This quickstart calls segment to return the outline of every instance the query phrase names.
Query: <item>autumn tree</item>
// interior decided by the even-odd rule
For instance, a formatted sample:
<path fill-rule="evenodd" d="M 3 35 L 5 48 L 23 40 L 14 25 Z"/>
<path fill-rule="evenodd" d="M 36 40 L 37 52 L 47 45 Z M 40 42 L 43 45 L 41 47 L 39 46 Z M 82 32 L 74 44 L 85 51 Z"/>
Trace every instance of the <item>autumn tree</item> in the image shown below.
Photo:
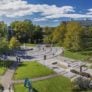
<path fill-rule="evenodd" d="M 55 29 L 55 27 L 46 27 L 42 30 L 44 30 L 44 40 L 43 38 L 45 44 L 46 43 L 50 43 L 50 44 L 54 42 L 52 41 L 53 37 L 53 33 Z"/>
<path fill-rule="evenodd" d="M 12 51 L 12 49 L 16 49 L 20 47 L 20 43 L 17 39 L 16 37 L 12 37 L 9 43 L 9 47 Z"/>
<path fill-rule="evenodd" d="M 67 23 L 66 29 L 67 27 L 67 32 L 65 36 L 64 43 L 64 47 L 70 50 L 75 51 L 81 50 L 83 45 L 82 44 L 83 42 L 82 41 L 83 27 L 79 24 L 81 23 L 75 22 L 72 21 L 72 22 Z"/>
<path fill-rule="evenodd" d="M 54 32 L 53 33 L 53 38 L 52 39 L 53 43 L 60 44 L 58 45 L 62 46 L 64 41 L 66 30 L 66 22 L 62 22 L 58 27 L 56 27 Z"/>

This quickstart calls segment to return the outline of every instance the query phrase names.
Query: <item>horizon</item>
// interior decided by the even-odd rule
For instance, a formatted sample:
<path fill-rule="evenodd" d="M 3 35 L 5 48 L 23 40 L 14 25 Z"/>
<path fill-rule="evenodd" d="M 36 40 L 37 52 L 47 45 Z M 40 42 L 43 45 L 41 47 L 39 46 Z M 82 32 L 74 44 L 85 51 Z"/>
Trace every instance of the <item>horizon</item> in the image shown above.
<path fill-rule="evenodd" d="M 39 25 L 43 27 L 45 26 L 49 26 L 53 27 L 58 25 L 61 23 L 59 22 L 65 21 L 69 21 L 71 19 L 79 20 L 83 20 L 87 18 L 91 20 L 92 20 L 92 9 L 91 2 L 92 2 L 91 0 L 88 4 L 89 0 L 88 1 L 80 0 L 82 1 L 78 0 L 60 0 L 62 1 L 56 0 L 34 0 L 36 1 L 32 0 L 6 0 L 8 1 L 4 0 L 0 0 L 0 21 L 3 21 L 9 25 L 11 22 L 16 20 L 17 21 L 28 19 L 32 21 L 33 23 L 34 24 Z"/>

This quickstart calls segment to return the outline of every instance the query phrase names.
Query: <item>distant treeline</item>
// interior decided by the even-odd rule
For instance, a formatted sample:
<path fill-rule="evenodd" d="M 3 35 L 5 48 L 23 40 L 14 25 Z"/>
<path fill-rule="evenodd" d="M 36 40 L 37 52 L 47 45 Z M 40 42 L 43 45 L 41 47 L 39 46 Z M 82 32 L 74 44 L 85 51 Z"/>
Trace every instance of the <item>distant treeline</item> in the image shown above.
<path fill-rule="evenodd" d="M 45 28 L 46 32 L 46 38 L 45 36 L 44 41 L 47 43 L 51 43 L 57 45 L 62 46 L 68 49 L 69 50 L 73 51 L 77 51 L 87 49 L 91 49 L 92 47 L 92 26 L 90 25 L 85 26 L 80 23 L 81 22 L 75 21 L 71 21 L 67 22 L 63 22 L 58 26 L 54 28 L 45 27 L 47 28 Z"/>
<path fill-rule="evenodd" d="M 92 27 L 91 25 L 87 25 L 85 26 L 80 23 L 81 22 L 76 21 L 72 21 L 64 22 L 60 23 L 60 25 L 56 27 L 43 27 L 45 28 L 38 26 L 40 25 L 35 25 L 29 20 L 25 20 L 23 21 L 15 21 L 10 24 L 10 27 L 6 27 L 8 26 L 3 22 L 0 23 L 0 37 L 7 37 L 8 41 L 9 40 L 13 37 L 16 37 L 19 42 L 22 43 L 44 43 L 53 44 L 65 47 L 66 48 L 73 51 L 77 51 L 85 49 L 90 49 L 92 46 Z"/>
<path fill-rule="evenodd" d="M 43 36 L 42 28 L 38 25 L 33 25 L 33 23 L 29 20 L 26 20 L 22 21 L 15 21 L 10 24 L 10 26 L 8 26 L 3 22 L 0 23 L 0 36 L 3 37 L 7 37 L 8 41 L 9 40 L 13 37 L 15 37 L 22 43 L 29 43 L 27 42 L 32 43 L 37 43 L 42 42 Z"/>

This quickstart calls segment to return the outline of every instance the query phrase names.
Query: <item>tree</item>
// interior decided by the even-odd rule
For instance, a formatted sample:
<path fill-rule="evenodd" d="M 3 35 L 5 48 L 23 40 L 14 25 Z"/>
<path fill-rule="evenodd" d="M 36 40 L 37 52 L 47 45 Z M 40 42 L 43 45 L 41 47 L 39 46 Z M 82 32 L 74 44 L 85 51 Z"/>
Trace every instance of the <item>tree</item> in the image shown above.
<path fill-rule="evenodd" d="M 88 26 L 84 28 L 84 33 L 82 39 L 83 37 L 83 43 L 85 40 L 84 47 L 84 48 L 88 49 L 92 48 L 92 26 Z"/>
<path fill-rule="evenodd" d="M 71 22 L 67 23 L 67 32 L 65 36 L 64 43 L 64 47 L 70 50 L 75 51 L 81 50 L 83 47 L 82 37 L 83 31 L 83 27 L 79 24 L 81 23 L 75 22 Z"/>
<path fill-rule="evenodd" d="M 53 43 L 52 40 L 52 35 L 51 34 L 49 35 L 48 36 L 44 38 L 44 42 L 49 44 Z"/>
<path fill-rule="evenodd" d="M 9 43 L 9 48 L 12 49 L 16 49 L 20 47 L 20 43 L 17 39 L 16 37 L 12 37 Z"/>
<path fill-rule="evenodd" d="M 0 38 L 3 37 L 5 37 L 7 34 L 7 26 L 4 22 L 0 22 Z"/>
<path fill-rule="evenodd" d="M 37 42 L 37 43 L 42 42 L 43 36 L 42 28 L 38 25 L 39 26 L 35 26 L 34 29 L 34 33 L 33 37 L 34 39 L 33 40 Z"/>
<path fill-rule="evenodd" d="M 51 43 L 49 44 L 53 43 L 52 38 L 53 40 L 52 36 L 53 38 L 53 31 L 56 29 L 53 27 L 46 27 L 42 30 L 44 30 L 44 40 L 43 38 L 44 43 Z"/>
<path fill-rule="evenodd" d="M 53 33 L 53 39 L 52 37 L 53 43 L 54 43 L 58 44 L 62 46 L 64 41 L 66 30 L 66 22 L 62 22 L 58 27 L 56 27 L 54 32 Z"/>
<path fill-rule="evenodd" d="M 14 36 L 18 38 L 17 39 L 21 42 L 28 42 L 29 39 L 32 34 L 33 29 L 33 25 L 31 21 L 29 20 L 25 20 L 23 21 L 16 21 L 11 23 L 11 27 L 13 28 L 14 32 Z"/>
<path fill-rule="evenodd" d="M 0 41 L 0 54 L 4 54 L 5 53 L 9 50 L 8 45 L 8 40 L 7 42 L 6 38 L 1 38 Z"/>

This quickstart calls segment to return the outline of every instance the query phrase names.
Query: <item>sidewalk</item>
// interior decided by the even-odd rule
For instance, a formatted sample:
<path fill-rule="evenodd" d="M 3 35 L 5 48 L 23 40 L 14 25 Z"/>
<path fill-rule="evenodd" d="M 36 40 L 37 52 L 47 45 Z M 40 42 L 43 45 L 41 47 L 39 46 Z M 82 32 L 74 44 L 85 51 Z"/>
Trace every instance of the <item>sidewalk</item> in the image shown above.
<path fill-rule="evenodd" d="M 4 90 L 3 92 L 15 92 L 11 89 L 10 91 L 8 90 Z"/>
<path fill-rule="evenodd" d="M 38 81 L 44 80 L 56 77 L 62 75 L 60 74 L 55 74 L 57 73 L 46 76 L 35 78 L 29 80 L 33 81 L 31 82 Z M 11 82 L 16 83 L 24 83 L 24 80 L 14 80 Z"/>
<path fill-rule="evenodd" d="M 16 69 L 18 64 L 15 62 L 14 62 L 10 68 L 6 71 L 5 76 L 4 74 L 1 78 L 1 83 L 4 88 L 5 91 L 3 92 L 9 92 L 9 91 L 9 89 L 12 84 L 12 78 L 14 73 Z M 10 91 L 10 92 L 14 92 L 12 91 Z"/>

